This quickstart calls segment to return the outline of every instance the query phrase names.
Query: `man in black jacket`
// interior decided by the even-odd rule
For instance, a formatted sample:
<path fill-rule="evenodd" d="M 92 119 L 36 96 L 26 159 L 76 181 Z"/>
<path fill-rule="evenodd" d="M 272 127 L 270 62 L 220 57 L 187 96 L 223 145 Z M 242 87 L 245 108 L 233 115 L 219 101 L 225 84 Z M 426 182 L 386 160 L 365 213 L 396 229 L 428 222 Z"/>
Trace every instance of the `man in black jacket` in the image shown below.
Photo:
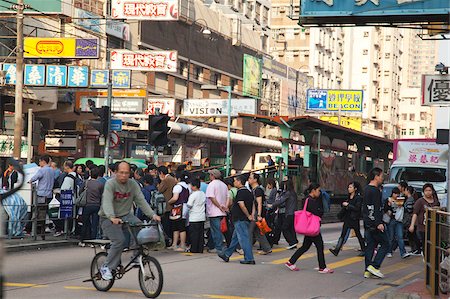
<path fill-rule="evenodd" d="M 364 277 L 369 279 L 372 275 L 383 279 L 384 276 L 379 269 L 389 249 L 389 240 L 382 219 L 382 199 L 381 192 L 379 188 L 383 181 L 383 171 L 379 168 L 373 168 L 368 175 L 369 184 L 366 188 L 364 194 L 362 210 L 365 233 L 365 237 L 367 244 L 365 255 L 365 270 Z M 374 251 L 377 244 L 380 244 L 381 246 L 374 258 Z"/>

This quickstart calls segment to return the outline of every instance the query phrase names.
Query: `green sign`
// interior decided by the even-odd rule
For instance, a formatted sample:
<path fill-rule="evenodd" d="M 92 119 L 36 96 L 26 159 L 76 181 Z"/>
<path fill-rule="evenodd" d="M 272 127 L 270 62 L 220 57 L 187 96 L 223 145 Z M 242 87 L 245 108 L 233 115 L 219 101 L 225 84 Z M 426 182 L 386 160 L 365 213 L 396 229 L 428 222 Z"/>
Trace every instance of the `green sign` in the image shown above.
<path fill-rule="evenodd" d="M 30 8 L 26 8 L 23 13 L 38 13 L 42 12 L 47 13 L 63 13 L 64 1 L 58 0 L 24 0 L 24 5 L 30 5 Z M 17 3 L 17 0 L 6 1 L 0 0 L 0 12 L 6 12 L 15 13 L 16 11 L 15 9 L 11 9 L 12 4 L 11 1 Z M 70 6 L 68 3 L 66 6 Z"/>
<path fill-rule="evenodd" d="M 243 63 L 243 92 L 244 96 L 248 96 L 258 98 L 260 98 L 261 90 L 262 68 L 262 64 L 261 59 L 250 55 L 244 54 Z"/>
<path fill-rule="evenodd" d="M 2 135 L 0 135 L 0 157 L 13 157 L 14 143 L 14 136 Z M 22 138 L 21 145 L 21 158 L 25 158 L 27 157 L 28 147 L 26 140 L 23 136 Z"/>

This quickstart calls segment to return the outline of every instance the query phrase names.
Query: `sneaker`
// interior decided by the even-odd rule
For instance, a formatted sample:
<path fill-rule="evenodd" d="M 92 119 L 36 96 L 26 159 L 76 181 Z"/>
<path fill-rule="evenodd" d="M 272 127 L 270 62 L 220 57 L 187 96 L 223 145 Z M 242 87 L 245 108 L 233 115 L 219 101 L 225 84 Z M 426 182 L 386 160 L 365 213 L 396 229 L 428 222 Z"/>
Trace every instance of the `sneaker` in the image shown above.
<path fill-rule="evenodd" d="M 238 261 L 241 263 L 239 264 L 254 265 L 257 263 L 253 260 L 249 261 L 242 260 Z"/>
<path fill-rule="evenodd" d="M 400 257 L 403 259 L 407 258 L 407 257 L 411 256 L 411 253 L 407 253 L 409 252 L 405 253 Z"/>
<path fill-rule="evenodd" d="M 100 272 L 102 276 L 103 281 L 104 280 L 108 280 L 107 281 L 114 279 L 113 278 L 112 274 L 109 268 L 105 265 L 104 265 L 100 268 Z"/>
<path fill-rule="evenodd" d="M 140 257 L 138 254 L 138 256 L 134 258 L 135 257 L 131 257 L 131 261 L 132 260 L 130 264 L 130 267 L 140 267 Z"/>
<path fill-rule="evenodd" d="M 386 257 L 391 258 L 393 257 L 392 253 L 388 253 L 387 252 Z"/>
<path fill-rule="evenodd" d="M 218 255 L 223 261 L 228 262 L 229 262 L 229 257 L 228 257 L 224 254 L 223 253 L 219 253 Z"/>
<path fill-rule="evenodd" d="M 372 277 L 372 274 L 368 271 L 366 270 L 364 273 L 364 278 L 366 278 L 367 279 Z"/>
<path fill-rule="evenodd" d="M 217 250 L 215 249 L 208 249 L 208 251 L 207 249 L 208 253 L 217 253 Z"/>
<path fill-rule="evenodd" d="M 78 245 L 80 247 L 84 247 L 87 245 L 83 242 L 79 242 Z"/>
<path fill-rule="evenodd" d="M 421 250 L 414 250 L 416 251 L 412 251 L 411 254 L 411 255 L 416 256 L 422 255 L 421 254 Z"/>
<path fill-rule="evenodd" d="M 292 265 L 289 261 L 285 263 L 285 266 L 291 270 L 292 271 L 299 271 L 300 269 L 295 266 L 297 265 L 293 264 Z"/>
<path fill-rule="evenodd" d="M 236 249 L 236 252 L 240 255 L 244 255 L 244 253 L 243 249 Z"/>
<path fill-rule="evenodd" d="M 57 237 L 58 237 L 63 235 L 63 231 L 58 231 L 60 232 L 54 232 L 56 233 L 52 236 Z"/>
<path fill-rule="evenodd" d="M 371 265 L 369 267 L 368 265 L 367 271 L 371 273 L 373 275 L 380 278 L 384 278 L 384 275 L 381 273 L 382 272 Z"/>
<path fill-rule="evenodd" d="M 340 252 L 335 249 L 329 249 L 329 250 L 334 256 L 338 256 L 339 253 Z"/>
<path fill-rule="evenodd" d="M 257 254 L 263 255 L 267 255 L 273 252 L 272 251 L 272 250 L 268 251 L 267 252 L 265 251 L 258 251 Z"/>
<path fill-rule="evenodd" d="M 297 247 L 297 242 L 296 244 L 290 245 L 285 248 L 288 250 L 289 250 L 293 249 Z"/>
<path fill-rule="evenodd" d="M 176 252 L 185 252 L 186 250 L 186 248 L 182 247 L 178 247 L 173 250 Z"/>
<path fill-rule="evenodd" d="M 325 268 L 323 269 L 319 269 L 319 270 L 318 272 L 322 274 L 330 274 L 334 273 L 334 270 L 329 268 Z"/>

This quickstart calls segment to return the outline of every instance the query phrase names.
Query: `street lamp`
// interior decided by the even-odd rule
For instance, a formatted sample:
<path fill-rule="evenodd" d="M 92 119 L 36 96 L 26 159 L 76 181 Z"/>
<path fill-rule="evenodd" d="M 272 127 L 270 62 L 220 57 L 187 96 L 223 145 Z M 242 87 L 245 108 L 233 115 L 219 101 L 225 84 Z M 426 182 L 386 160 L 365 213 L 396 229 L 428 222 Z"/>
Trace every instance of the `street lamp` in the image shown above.
<path fill-rule="evenodd" d="M 208 38 L 211 36 L 211 32 L 206 21 L 207 20 L 201 19 L 195 19 L 191 25 L 190 24 L 188 35 L 188 40 L 187 59 L 188 59 L 187 64 L 187 70 L 188 68 L 187 76 L 186 95 L 186 99 L 190 98 L 189 97 L 190 84 L 191 62 L 191 39 L 193 27 L 195 26 L 196 22 L 202 21 L 206 24 L 202 27 L 201 32 L 204 38 Z"/>
<path fill-rule="evenodd" d="M 228 94 L 227 111 L 227 137 L 226 158 L 226 176 L 229 176 L 231 168 L 231 104 L 232 86 L 228 86 L 206 85 L 202 85 L 201 88 L 203 90 L 219 90 L 226 91 Z"/>

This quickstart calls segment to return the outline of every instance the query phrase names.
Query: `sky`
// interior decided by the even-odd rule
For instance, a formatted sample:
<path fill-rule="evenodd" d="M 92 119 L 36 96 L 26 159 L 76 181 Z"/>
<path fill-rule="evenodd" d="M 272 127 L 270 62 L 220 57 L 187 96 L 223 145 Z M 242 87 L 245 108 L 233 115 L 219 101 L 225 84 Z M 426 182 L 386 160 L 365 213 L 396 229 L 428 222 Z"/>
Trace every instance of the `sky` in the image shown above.
<path fill-rule="evenodd" d="M 443 63 L 447 66 L 450 66 L 450 40 L 444 40 L 439 42 L 439 47 L 440 45 L 439 52 L 439 61 Z M 450 35 L 446 35 L 448 36 L 446 37 L 450 39 Z"/>

